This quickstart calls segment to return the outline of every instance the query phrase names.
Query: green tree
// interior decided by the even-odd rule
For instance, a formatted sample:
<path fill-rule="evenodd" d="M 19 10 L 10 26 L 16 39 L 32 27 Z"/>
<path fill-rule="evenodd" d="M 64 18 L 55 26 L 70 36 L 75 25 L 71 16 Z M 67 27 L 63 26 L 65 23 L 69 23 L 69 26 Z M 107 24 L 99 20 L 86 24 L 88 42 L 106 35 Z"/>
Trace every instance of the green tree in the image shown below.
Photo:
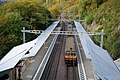
<path fill-rule="evenodd" d="M 22 43 L 22 32 L 21 34 L 22 27 L 25 27 L 27 29 L 46 29 L 46 25 L 48 25 L 52 22 L 48 21 L 46 21 L 46 19 L 51 18 L 52 18 L 52 16 L 50 12 L 45 8 L 41 6 L 41 4 L 39 0 L 18 0 L 14 2 L 7 3 L 4 5 L 0 7 L 0 58 L 6 54 L 11 48 Z M 29 40 L 26 41 L 28 41 L 36 37 L 38 36 L 34 35 L 28 34 L 27 37 Z"/>
<path fill-rule="evenodd" d="M 4 53 L 7 53 L 12 47 L 21 43 L 22 43 L 22 33 L 19 31 L 23 28 L 21 27 L 24 27 L 28 25 L 23 21 L 22 20 L 21 16 L 17 13 L 11 12 L 10 13 L 6 13 L 4 16 L 4 21 L 6 21 L 2 23 L 0 29 L 1 30 L 0 37 L 0 45 L 1 43 L 0 48 L 0 53 L 2 56 L 6 54 Z"/>

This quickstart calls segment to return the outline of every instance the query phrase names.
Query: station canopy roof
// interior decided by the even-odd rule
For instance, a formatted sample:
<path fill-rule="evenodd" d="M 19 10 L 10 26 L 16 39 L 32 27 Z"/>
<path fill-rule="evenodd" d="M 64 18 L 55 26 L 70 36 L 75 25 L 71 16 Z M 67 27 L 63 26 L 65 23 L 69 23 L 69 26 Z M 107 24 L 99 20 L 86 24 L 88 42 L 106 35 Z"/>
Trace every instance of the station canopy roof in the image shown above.
<path fill-rule="evenodd" d="M 24 54 L 28 52 L 31 47 L 32 49 L 32 46 L 36 43 L 37 39 L 34 40 L 21 45 L 14 47 L 1 59 L 0 64 L 0 72 L 1 72 L 8 69 L 13 68 L 19 61 L 23 56 L 24 55 L 26 55 Z"/>
<path fill-rule="evenodd" d="M 35 56 L 44 43 L 50 35 L 53 30 L 54 30 L 57 25 L 58 25 L 59 21 L 57 21 L 55 22 L 46 29 L 44 33 L 39 36 L 38 35 L 38 39 L 36 43 L 31 50 L 29 50 L 30 53 L 23 56 L 23 58 Z"/>
<path fill-rule="evenodd" d="M 120 71 L 118 67 L 117 67 L 109 53 L 108 54 L 107 50 L 105 50 L 102 48 L 98 46 L 93 42 L 89 36 L 90 35 L 84 34 L 86 32 L 82 26 L 79 22 L 74 21 L 75 24 L 78 32 L 80 34 L 78 34 L 81 41 L 81 43 L 83 47 L 83 49 L 87 58 L 91 59 L 93 64 L 95 75 L 97 75 L 99 77 L 103 80 L 120 80 Z"/>
<path fill-rule="evenodd" d="M 92 61 L 94 68 L 95 74 L 99 76 L 101 78 L 103 79 L 101 80 L 107 80 L 105 79 L 110 80 L 120 80 L 120 71 L 116 64 L 115 64 L 113 60 L 107 51 L 98 46 L 97 45 L 90 42 L 89 41 L 88 39 L 87 41 L 86 41 L 88 46 L 87 46 L 89 49 L 92 60 Z"/>
<path fill-rule="evenodd" d="M 59 22 L 60 21 L 55 21 L 57 22 L 53 22 L 53 24 L 48 27 L 43 34 L 39 35 L 37 38 L 32 41 L 22 44 L 12 48 L 0 61 L 0 72 L 13 68 L 14 68 L 19 61 L 20 60 L 23 58 L 35 56 L 36 55 L 38 51 L 42 46 L 49 36 L 50 34 L 55 28 Z"/>
<path fill-rule="evenodd" d="M 91 42 L 93 43 L 93 42 L 89 36 L 88 34 L 87 36 L 87 33 L 80 23 L 75 21 L 74 22 L 78 33 L 82 46 L 85 53 L 86 58 L 91 59 L 91 57 L 89 53 L 89 51 L 87 47 L 86 39 L 87 39 Z"/>

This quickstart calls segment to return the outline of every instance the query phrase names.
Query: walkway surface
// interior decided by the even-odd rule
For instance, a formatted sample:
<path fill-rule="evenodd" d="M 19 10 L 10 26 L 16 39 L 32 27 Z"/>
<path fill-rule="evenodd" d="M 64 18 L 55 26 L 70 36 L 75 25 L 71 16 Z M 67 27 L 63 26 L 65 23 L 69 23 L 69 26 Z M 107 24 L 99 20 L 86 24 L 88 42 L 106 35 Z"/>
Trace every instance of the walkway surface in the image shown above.
<path fill-rule="evenodd" d="M 42 47 L 38 52 L 37 55 L 32 59 L 34 60 L 29 61 L 29 65 L 28 66 L 25 70 L 22 75 L 22 79 L 25 80 L 31 80 L 36 71 L 44 56 L 47 50 L 47 49 L 49 46 L 53 38 L 53 34 L 52 36 L 50 36 Z"/>
<path fill-rule="evenodd" d="M 86 75 L 88 80 L 94 80 L 94 70 L 93 65 L 91 59 L 86 58 L 82 45 L 80 45 L 80 49 L 83 62 L 85 70 Z M 79 44 L 81 44 L 81 41 L 79 41 Z"/>

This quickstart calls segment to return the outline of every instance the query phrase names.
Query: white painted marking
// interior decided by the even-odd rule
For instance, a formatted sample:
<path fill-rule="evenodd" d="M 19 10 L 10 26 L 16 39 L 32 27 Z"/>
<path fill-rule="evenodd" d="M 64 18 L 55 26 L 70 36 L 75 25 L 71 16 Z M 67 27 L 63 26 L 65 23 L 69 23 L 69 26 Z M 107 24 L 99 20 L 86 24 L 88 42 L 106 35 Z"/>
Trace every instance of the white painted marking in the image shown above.
<path fill-rule="evenodd" d="M 33 75 L 27 75 L 26 77 L 31 79 Z"/>

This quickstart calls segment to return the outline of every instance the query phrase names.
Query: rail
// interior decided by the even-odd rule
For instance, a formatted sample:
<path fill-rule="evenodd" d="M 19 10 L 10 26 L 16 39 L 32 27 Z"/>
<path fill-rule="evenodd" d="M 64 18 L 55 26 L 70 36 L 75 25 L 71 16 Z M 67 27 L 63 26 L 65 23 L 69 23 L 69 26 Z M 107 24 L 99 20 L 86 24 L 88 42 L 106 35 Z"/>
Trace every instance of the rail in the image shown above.
<path fill-rule="evenodd" d="M 75 36 L 75 41 L 76 41 L 76 44 L 78 49 L 77 50 L 78 50 L 79 56 L 80 57 L 80 60 L 78 59 L 78 73 L 79 73 L 79 78 L 80 78 L 80 80 L 87 80 L 86 71 L 85 71 L 85 67 L 84 67 L 83 60 L 82 60 L 81 51 L 80 51 L 79 43 L 78 42 L 77 36 Z M 81 62 L 79 63 L 79 62 Z M 80 64 L 80 63 L 82 63 Z"/>
<path fill-rule="evenodd" d="M 40 80 L 43 73 L 46 65 L 48 61 L 51 54 L 53 48 L 57 39 L 58 35 L 59 34 L 55 35 L 55 36 L 52 41 L 43 59 L 36 72 L 32 80 Z M 58 28 L 58 32 L 60 29 L 61 28 Z"/>

